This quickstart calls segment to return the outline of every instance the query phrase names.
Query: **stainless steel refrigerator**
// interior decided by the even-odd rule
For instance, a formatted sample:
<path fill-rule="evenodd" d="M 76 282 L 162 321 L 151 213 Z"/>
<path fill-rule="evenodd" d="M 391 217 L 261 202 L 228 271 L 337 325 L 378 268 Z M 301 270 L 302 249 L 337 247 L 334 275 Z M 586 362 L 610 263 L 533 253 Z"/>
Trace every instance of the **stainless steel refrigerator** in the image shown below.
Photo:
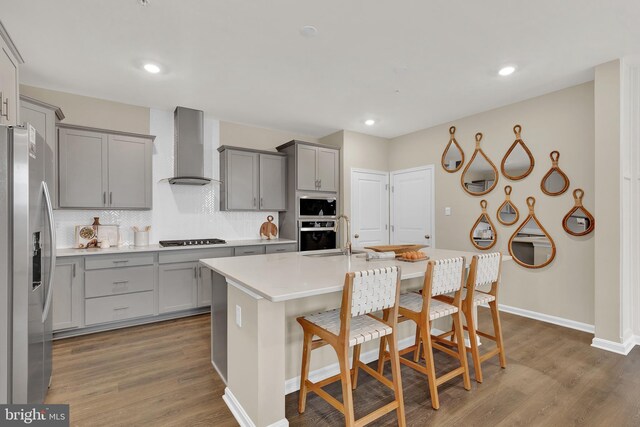
<path fill-rule="evenodd" d="M 52 365 L 52 296 L 56 254 L 54 219 L 45 171 L 51 169 L 53 156 L 44 139 L 28 123 L 23 127 L 12 127 L 0 126 L 0 403 L 43 403 L 50 383 Z"/>

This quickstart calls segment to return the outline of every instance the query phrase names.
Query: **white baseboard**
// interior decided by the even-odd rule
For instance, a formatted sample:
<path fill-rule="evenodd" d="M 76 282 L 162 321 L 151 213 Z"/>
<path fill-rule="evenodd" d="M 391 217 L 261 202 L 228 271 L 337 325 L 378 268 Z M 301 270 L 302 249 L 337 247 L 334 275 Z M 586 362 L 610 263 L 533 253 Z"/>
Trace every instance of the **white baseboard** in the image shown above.
<path fill-rule="evenodd" d="M 498 304 L 498 310 L 523 317 L 531 318 L 532 319 L 561 326 L 568 328 L 590 333 L 595 333 L 595 326 L 593 325 L 555 316 L 510 306 L 502 304 Z M 485 303 L 482 307 L 489 307 Z"/>
<path fill-rule="evenodd" d="M 225 389 L 225 393 L 222 398 L 225 402 L 235 418 L 241 427 L 256 427 L 256 425 L 246 412 L 240 403 L 236 398 L 228 387 Z M 289 427 L 288 419 L 284 418 L 269 425 L 268 427 Z"/>
<path fill-rule="evenodd" d="M 640 336 L 631 336 L 630 338 L 621 343 L 620 343 L 599 338 L 593 338 L 591 346 L 597 348 L 612 352 L 626 356 L 636 345 L 640 345 Z"/>

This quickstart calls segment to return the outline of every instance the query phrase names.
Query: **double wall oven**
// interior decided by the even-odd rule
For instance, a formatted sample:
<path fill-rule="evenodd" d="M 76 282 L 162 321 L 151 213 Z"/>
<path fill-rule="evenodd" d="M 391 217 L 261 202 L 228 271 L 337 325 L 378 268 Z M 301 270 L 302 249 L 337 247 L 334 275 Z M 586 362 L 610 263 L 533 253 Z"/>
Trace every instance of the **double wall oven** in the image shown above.
<path fill-rule="evenodd" d="M 335 229 L 337 214 L 337 201 L 335 196 L 324 197 L 317 195 L 299 195 L 297 199 L 298 237 L 300 251 L 311 251 L 331 249 L 337 249 L 337 234 Z"/>

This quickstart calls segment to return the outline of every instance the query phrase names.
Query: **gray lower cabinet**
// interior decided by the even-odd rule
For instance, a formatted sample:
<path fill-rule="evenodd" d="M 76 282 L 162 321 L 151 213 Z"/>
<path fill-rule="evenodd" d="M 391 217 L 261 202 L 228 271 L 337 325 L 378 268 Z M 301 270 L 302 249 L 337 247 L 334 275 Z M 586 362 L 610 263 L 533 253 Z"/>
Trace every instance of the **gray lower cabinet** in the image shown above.
<path fill-rule="evenodd" d="M 152 316 L 154 313 L 154 291 L 148 291 L 142 292 L 86 299 L 85 302 L 85 325 L 89 326 L 97 324 L 126 320 L 141 317 Z"/>
<path fill-rule="evenodd" d="M 297 246 L 296 242 L 291 244 L 277 244 L 279 245 L 274 244 L 266 245 L 265 248 L 265 254 L 279 253 L 296 252 L 297 250 Z"/>
<path fill-rule="evenodd" d="M 28 123 L 33 126 L 40 135 L 44 138 L 47 156 L 45 157 L 56 160 L 45 162 L 45 177 L 52 200 L 53 208 L 58 208 L 57 150 L 57 141 L 56 122 L 65 118 L 60 108 L 26 96 L 20 96 L 20 118 L 22 123 Z"/>
<path fill-rule="evenodd" d="M 125 134 L 61 124 L 58 128 L 58 168 L 59 208 L 96 209 L 112 208 L 117 209 L 150 209 L 152 205 L 152 151 L 153 137 L 149 136 Z"/>
<path fill-rule="evenodd" d="M 159 266 L 159 313 L 165 313 L 193 308 L 197 306 L 198 290 L 198 264 L 194 262 L 186 263 L 164 264 Z"/>
<path fill-rule="evenodd" d="M 198 266 L 198 282 L 197 287 L 198 291 L 197 304 L 198 307 L 204 307 L 211 306 L 212 300 L 212 286 L 213 282 L 212 277 L 212 271 L 207 268 L 202 266 Z"/>
<path fill-rule="evenodd" d="M 220 153 L 220 170 L 222 183 L 221 194 L 221 210 L 249 210 L 282 211 L 286 210 L 286 156 L 279 153 L 272 153 L 234 147 L 222 146 L 218 149 Z"/>
<path fill-rule="evenodd" d="M 81 259 L 66 258 L 58 260 L 56 267 L 52 300 L 52 316 L 53 330 L 62 330 L 76 328 L 82 326 L 82 303 L 84 298 L 82 292 L 82 276 Z"/>

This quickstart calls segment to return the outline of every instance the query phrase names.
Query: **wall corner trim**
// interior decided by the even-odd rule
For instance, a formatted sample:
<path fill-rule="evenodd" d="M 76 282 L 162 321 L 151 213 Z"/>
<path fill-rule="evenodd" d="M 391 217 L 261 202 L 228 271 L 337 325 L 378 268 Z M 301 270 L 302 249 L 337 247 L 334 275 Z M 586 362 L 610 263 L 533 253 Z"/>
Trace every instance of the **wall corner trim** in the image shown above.
<path fill-rule="evenodd" d="M 591 346 L 597 348 L 626 356 L 640 341 L 640 336 L 633 336 L 621 343 L 616 342 L 603 339 L 599 338 L 593 338 Z"/>
<path fill-rule="evenodd" d="M 234 417 L 241 427 L 256 427 L 256 425 L 246 412 L 240 403 L 236 398 L 228 387 L 226 387 L 224 395 L 222 397 L 225 402 L 232 413 Z M 289 421 L 285 418 L 274 423 L 273 423 L 266 427 L 289 427 Z"/>

